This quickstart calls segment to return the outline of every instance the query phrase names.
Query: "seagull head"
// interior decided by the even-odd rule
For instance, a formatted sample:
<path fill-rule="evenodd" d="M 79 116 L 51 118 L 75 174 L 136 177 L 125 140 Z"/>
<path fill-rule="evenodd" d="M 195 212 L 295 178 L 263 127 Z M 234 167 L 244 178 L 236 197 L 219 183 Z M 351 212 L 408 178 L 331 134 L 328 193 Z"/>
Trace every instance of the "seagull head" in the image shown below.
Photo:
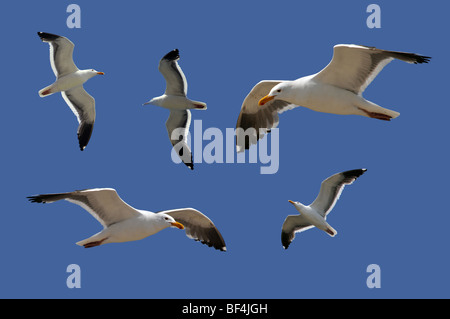
<path fill-rule="evenodd" d="M 159 218 L 162 223 L 168 227 L 174 227 L 180 229 L 184 229 L 184 225 L 178 222 L 176 222 L 174 218 L 166 214 L 159 214 Z"/>
<path fill-rule="evenodd" d="M 144 105 L 149 105 L 162 106 L 165 98 L 165 95 L 161 96 L 155 97 L 150 100 L 142 105 L 146 106 Z"/>
<path fill-rule="evenodd" d="M 301 203 L 289 200 L 289 202 L 295 206 L 299 205 Z"/>
<path fill-rule="evenodd" d="M 155 99 L 153 98 L 147 102 L 146 102 L 142 105 L 157 105 L 155 103 Z"/>
<path fill-rule="evenodd" d="M 271 101 L 275 99 L 279 99 L 283 100 L 283 99 L 286 95 L 287 89 L 286 91 L 287 87 L 286 83 L 282 82 L 273 87 L 269 94 L 258 101 L 259 106 L 262 106 Z"/>
<path fill-rule="evenodd" d="M 90 70 L 85 70 L 85 71 L 90 78 L 91 78 L 97 75 L 104 75 L 104 72 L 100 72 L 94 69 L 88 69 Z"/>

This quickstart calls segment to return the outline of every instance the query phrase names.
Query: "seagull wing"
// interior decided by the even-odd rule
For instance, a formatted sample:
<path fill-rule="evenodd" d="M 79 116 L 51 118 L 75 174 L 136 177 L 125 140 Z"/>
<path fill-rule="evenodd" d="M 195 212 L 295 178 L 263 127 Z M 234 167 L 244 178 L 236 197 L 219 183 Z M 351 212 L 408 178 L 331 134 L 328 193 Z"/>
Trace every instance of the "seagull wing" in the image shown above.
<path fill-rule="evenodd" d="M 66 200 L 80 206 L 86 210 L 104 226 L 105 228 L 111 225 L 130 218 L 141 215 L 138 211 L 123 201 L 114 189 L 102 188 L 104 189 L 90 189 L 66 193 L 50 194 L 37 195 L 28 197 L 31 202 L 42 203 L 51 203 L 60 200 Z"/>
<path fill-rule="evenodd" d="M 74 44 L 68 39 L 64 37 L 48 33 L 42 32 L 38 32 L 38 36 L 40 37 L 43 42 L 49 43 L 50 49 L 50 58 L 51 66 L 56 77 L 58 78 L 71 73 L 78 71 L 78 69 L 73 60 L 73 54 Z"/>
<path fill-rule="evenodd" d="M 171 110 L 168 120 L 166 122 L 166 127 L 168 132 L 169 138 L 175 150 L 187 167 L 188 166 L 193 171 L 193 163 L 192 154 L 187 143 L 187 137 L 191 120 L 191 114 L 189 110 Z"/>
<path fill-rule="evenodd" d="M 62 96 L 77 118 L 79 123 L 78 132 L 77 132 L 79 141 L 80 149 L 84 150 L 88 143 L 92 134 L 96 114 L 95 111 L 95 99 L 89 94 L 84 90 L 83 86 L 79 86 L 69 90 L 61 92 Z"/>
<path fill-rule="evenodd" d="M 398 59 L 410 63 L 427 63 L 432 58 L 411 53 L 400 52 L 381 50 L 374 47 L 370 47 L 357 45 L 347 45 L 341 44 L 335 46 L 332 60 L 325 68 L 313 77 L 313 79 L 328 84 L 353 92 L 353 93 L 361 95 L 367 87 L 385 66 L 394 59 Z"/>
<path fill-rule="evenodd" d="M 189 238 L 193 239 L 209 246 L 219 250 L 226 251 L 226 246 L 223 238 L 221 234 L 212 221 L 206 216 L 197 210 L 190 208 L 184 208 L 182 209 L 177 209 L 166 211 L 158 212 L 172 216 L 177 222 L 179 222 L 185 226 L 186 234 Z"/>
<path fill-rule="evenodd" d="M 175 49 L 164 56 L 160 61 L 159 66 L 159 70 L 165 78 L 166 82 L 166 88 L 165 95 L 171 95 L 186 96 L 187 92 L 187 83 L 186 78 L 177 61 L 180 58 L 178 49 Z"/>
<path fill-rule="evenodd" d="M 250 148 L 251 145 L 254 144 L 273 128 L 277 128 L 279 121 L 278 113 L 298 107 L 283 100 L 273 100 L 261 106 L 258 103 L 260 99 L 267 95 L 274 86 L 282 82 L 283 81 L 278 81 L 264 80 L 255 85 L 243 102 L 236 126 L 236 143 L 237 151 L 240 152 Z"/>
<path fill-rule="evenodd" d="M 310 223 L 301 215 L 289 215 L 285 220 L 282 227 L 281 239 L 283 247 L 287 249 L 295 237 L 295 233 L 303 232 L 310 229 L 315 227 Z"/>
<path fill-rule="evenodd" d="M 336 174 L 328 178 L 322 182 L 319 194 L 315 200 L 310 206 L 312 208 L 321 215 L 324 219 L 333 208 L 340 196 L 343 190 L 345 185 L 349 185 L 353 183 L 358 177 L 365 173 L 366 169 L 356 169 Z"/>

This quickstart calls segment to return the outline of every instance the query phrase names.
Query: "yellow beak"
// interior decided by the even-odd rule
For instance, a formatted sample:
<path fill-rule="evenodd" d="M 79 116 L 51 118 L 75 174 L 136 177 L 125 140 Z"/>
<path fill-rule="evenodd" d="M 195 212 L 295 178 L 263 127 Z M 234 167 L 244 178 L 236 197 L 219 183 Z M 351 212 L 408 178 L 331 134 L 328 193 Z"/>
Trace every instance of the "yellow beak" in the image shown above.
<path fill-rule="evenodd" d="M 172 224 L 171 222 L 171 226 L 181 229 L 181 230 L 185 228 L 184 225 L 180 224 L 182 223 L 177 222 L 173 222 Z"/>
<path fill-rule="evenodd" d="M 294 204 L 296 203 L 290 200 L 288 201 L 292 204 Z"/>
<path fill-rule="evenodd" d="M 104 72 L 97 72 L 98 75 L 104 75 Z"/>
<path fill-rule="evenodd" d="M 261 99 L 260 100 L 258 103 L 261 107 L 262 106 L 268 102 L 274 99 L 274 96 L 269 96 L 267 95 Z"/>

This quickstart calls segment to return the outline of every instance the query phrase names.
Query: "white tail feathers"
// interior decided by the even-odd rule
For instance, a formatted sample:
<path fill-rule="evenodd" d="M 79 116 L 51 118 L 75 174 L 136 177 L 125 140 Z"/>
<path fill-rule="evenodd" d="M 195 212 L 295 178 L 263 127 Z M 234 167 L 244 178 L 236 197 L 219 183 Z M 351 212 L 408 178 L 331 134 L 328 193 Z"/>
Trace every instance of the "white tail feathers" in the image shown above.
<path fill-rule="evenodd" d="M 39 96 L 41 97 L 45 97 L 50 95 L 54 93 L 56 93 L 56 92 L 52 90 L 52 85 L 51 85 L 49 86 L 48 86 L 44 88 L 39 91 Z"/>

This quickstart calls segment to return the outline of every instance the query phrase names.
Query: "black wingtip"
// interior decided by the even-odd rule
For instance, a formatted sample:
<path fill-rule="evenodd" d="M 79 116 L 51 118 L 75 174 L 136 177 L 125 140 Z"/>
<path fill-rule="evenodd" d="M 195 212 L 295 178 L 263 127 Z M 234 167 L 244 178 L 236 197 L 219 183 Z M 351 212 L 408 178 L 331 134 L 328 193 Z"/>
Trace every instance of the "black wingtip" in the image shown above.
<path fill-rule="evenodd" d="M 36 195 L 38 196 L 28 196 L 27 199 L 32 203 L 45 203 L 41 197 L 42 196 Z"/>
<path fill-rule="evenodd" d="M 210 244 L 207 245 L 210 247 L 212 247 L 216 249 L 217 250 L 224 252 L 228 251 L 227 250 L 226 246 L 222 246 Z"/>
<path fill-rule="evenodd" d="M 417 62 L 413 62 L 416 64 L 429 63 L 429 62 L 432 58 L 428 56 L 422 56 L 418 55 L 416 61 Z"/>
<path fill-rule="evenodd" d="M 288 233 L 282 232 L 281 236 L 281 240 L 283 248 L 286 250 L 288 249 L 292 241 L 291 239 L 290 241 L 290 237 Z"/>
<path fill-rule="evenodd" d="M 356 170 L 351 170 L 343 172 L 342 174 L 347 178 L 353 178 L 353 177 L 357 178 L 364 174 L 367 170 L 368 169 L 354 169 Z"/>
<path fill-rule="evenodd" d="M 85 151 L 84 150 L 89 142 L 90 139 L 93 131 L 93 128 L 94 124 L 86 123 L 82 122 L 79 127 L 79 129 L 77 133 L 79 142 L 79 146 L 81 151 Z"/>
<path fill-rule="evenodd" d="M 196 239 L 194 239 L 194 240 L 199 242 L 209 247 L 211 247 L 217 250 L 224 252 L 228 251 L 227 250 L 226 246 L 221 246 L 221 245 L 216 243 L 216 244 L 213 243 L 208 241 Z"/>
<path fill-rule="evenodd" d="M 190 161 L 183 162 L 190 170 L 194 170 L 194 166 L 193 157 L 191 153 L 191 156 Z M 183 161 L 183 148 L 181 148 L 179 154 L 180 157 Z"/>
<path fill-rule="evenodd" d="M 42 41 L 51 41 L 55 40 L 61 36 L 59 36 L 54 34 L 43 32 L 37 32 L 38 36 L 40 37 Z"/>
<path fill-rule="evenodd" d="M 163 59 L 171 61 L 176 60 L 180 58 L 179 54 L 179 50 L 177 49 L 175 49 L 171 51 L 164 56 Z"/>

